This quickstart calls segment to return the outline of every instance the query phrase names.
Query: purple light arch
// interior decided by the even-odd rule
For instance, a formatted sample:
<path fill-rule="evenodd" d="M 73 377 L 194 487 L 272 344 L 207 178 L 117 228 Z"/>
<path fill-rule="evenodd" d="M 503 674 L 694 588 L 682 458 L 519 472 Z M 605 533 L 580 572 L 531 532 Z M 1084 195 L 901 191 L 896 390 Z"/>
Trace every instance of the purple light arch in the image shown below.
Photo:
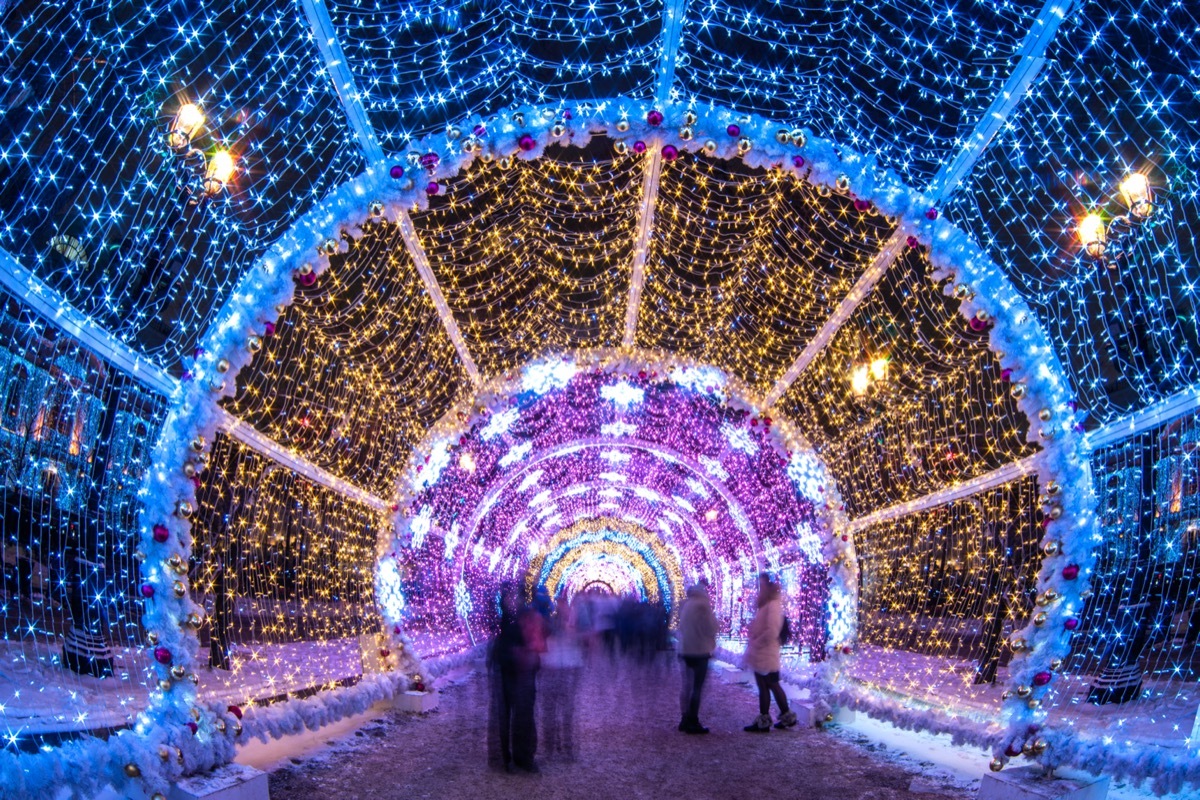
<path fill-rule="evenodd" d="M 744 608 L 756 572 L 766 568 L 788 577 L 790 613 L 815 658 L 822 659 L 831 643 L 827 621 L 832 553 L 837 549 L 830 522 L 839 502 L 819 461 L 797 436 L 738 397 L 722 372 L 668 362 L 641 369 L 627 361 L 564 357 L 535 362 L 495 383 L 496 390 L 478 395 L 468 411 L 458 411 L 452 424 L 439 425 L 406 474 L 394 538 L 382 549 L 381 564 L 395 564 L 396 585 L 380 588 L 385 612 L 428 649 L 456 649 L 486 633 L 492 623 L 495 593 L 501 580 L 524 581 L 531 562 L 555 533 L 592 519 L 618 518 L 658 536 L 679 562 L 671 581 L 688 584 L 703 576 L 711 582 L 728 631 L 738 633 L 741 623 L 729 610 Z M 403 598 L 389 609 L 388 596 Z"/>

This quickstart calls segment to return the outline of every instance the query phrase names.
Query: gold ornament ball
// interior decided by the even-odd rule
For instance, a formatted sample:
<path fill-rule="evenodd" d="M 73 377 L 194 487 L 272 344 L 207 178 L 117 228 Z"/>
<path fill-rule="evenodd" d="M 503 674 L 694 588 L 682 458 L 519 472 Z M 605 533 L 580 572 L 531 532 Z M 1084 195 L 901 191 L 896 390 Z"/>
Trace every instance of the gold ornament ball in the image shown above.
<path fill-rule="evenodd" d="M 461 135 L 461 131 L 458 127 L 452 126 L 447 131 L 447 138 L 451 140 L 457 140 Z"/>
<path fill-rule="evenodd" d="M 975 314 L 975 318 L 980 321 L 985 322 L 991 317 L 985 309 L 978 309 Z"/>
<path fill-rule="evenodd" d="M 131 779 L 140 777 L 142 773 L 137 764 L 133 763 L 128 763 L 124 765 L 124 774 Z"/>
<path fill-rule="evenodd" d="M 740 154 L 744 154 L 752 148 L 752 141 L 747 137 L 741 137 L 738 141 L 738 151 Z"/>
<path fill-rule="evenodd" d="M 419 152 L 411 151 L 406 155 L 406 159 L 410 166 L 416 166 L 420 163 L 421 155 Z"/>
<path fill-rule="evenodd" d="M 974 296 L 974 292 L 968 285 L 959 283 L 955 288 L 955 296 L 959 299 L 966 299 Z"/>
<path fill-rule="evenodd" d="M 706 140 L 703 146 L 705 153 L 711 155 L 716 153 L 717 148 L 717 144 L 714 140 Z"/>
<path fill-rule="evenodd" d="M 502 170 L 506 170 L 510 169 L 513 163 L 513 159 L 509 156 L 505 156 L 498 161 L 498 165 Z"/>
<path fill-rule="evenodd" d="M 1061 506 L 1055 505 L 1050 508 L 1048 514 L 1051 519 L 1058 519 L 1063 515 L 1063 510 Z"/>
<path fill-rule="evenodd" d="M 995 758 L 990 761 L 989 766 L 990 771 L 994 772 L 998 772 L 1002 771 L 1005 765 L 1004 761 L 998 758 Z"/>
<path fill-rule="evenodd" d="M 226 359 L 222 358 L 216 363 L 216 368 L 219 373 L 226 373 L 230 368 L 230 362 Z"/>
<path fill-rule="evenodd" d="M 1056 541 L 1051 541 L 1042 546 L 1044 555 L 1051 557 L 1057 555 L 1060 549 L 1060 544 Z"/>
<path fill-rule="evenodd" d="M 175 581 L 173 584 L 173 591 L 174 595 L 178 598 L 183 598 L 186 594 L 186 588 L 181 581 Z"/>
<path fill-rule="evenodd" d="M 182 680 L 186 675 L 186 669 L 181 665 L 175 665 L 171 667 L 170 672 L 173 679 L 178 680 Z"/>
<path fill-rule="evenodd" d="M 156 793 L 152 795 L 151 800 L 166 800 L 166 796 L 161 793 Z"/>
<path fill-rule="evenodd" d="M 209 381 L 209 387 L 212 392 L 219 392 L 223 391 L 226 385 L 225 381 L 214 377 L 213 379 Z"/>
<path fill-rule="evenodd" d="M 1049 480 L 1046 485 L 1046 490 L 1047 494 L 1052 495 L 1058 495 L 1061 491 L 1061 487 L 1055 480 Z"/>
<path fill-rule="evenodd" d="M 697 122 L 698 118 L 693 110 L 688 110 L 684 115 L 683 119 L 686 125 L 693 125 Z"/>
<path fill-rule="evenodd" d="M 691 141 L 694 136 L 693 128 L 689 126 L 685 126 L 679 130 L 679 138 L 684 141 Z"/>
<path fill-rule="evenodd" d="M 624 132 L 628 131 L 629 127 L 628 121 L 623 119 L 624 120 L 619 120 L 616 124 L 616 129 L 620 132 Z"/>
<path fill-rule="evenodd" d="M 1055 438 L 1056 433 L 1055 429 L 1051 427 L 1042 427 L 1039 432 L 1041 438 L 1047 440 Z"/>
<path fill-rule="evenodd" d="M 177 503 L 176 512 L 177 516 L 185 519 L 190 517 L 194 510 L 190 502 L 186 501 L 180 501 Z"/>
<path fill-rule="evenodd" d="M 159 689 L 164 692 L 168 692 L 172 688 L 172 684 L 170 680 L 164 679 L 158 682 Z"/>
<path fill-rule="evenodd" d="M 1013 398 L 1019 400 L 1025 397 L 1027 390 L 1026 384 L 1021 383 L 1014 383 L 1011 389 L 1010 393 Z"/>
<path fill-rule="evenodd" d="M 617 141 L 614 145 L 614 149 L 617 154 L 622 156 L 627 154 L 628 150 L 628 145 L 623 141 Z"/>
<path fill-rule="evenodd" d="M 840 193 L 845 193 L 849 191 L 851 183 L 849 177 L 843 174 L 838 177 L 835 182 L 835 188 Z"/>
<path fill-rule="evenodd" d="M 1026 685 L 1019 685 L 1015 690 L 1018 697 L 1022 698 L 1026 698 L 1031 694 L 1032 690 L 1030 686 Z"/>
<path fill-rule="evenodd" d="M 793 129 L 791 133 L 791 138 L 794 145 L 798 147 L 804 147 L 807 141 L 805 133 L 799 129 Z"/>
<path fill-rule="evenodd" d="M 788 144 L 791 139 L 790 131 L 786 129 L 779 129 L 776 134 L 776 140 L 781 144 Z"/>
<path fill-rule="evenodd" d="M 198 453 L 204 450 L 206 442 L 203 436 L 197 436 L 192 441 L 190 446 L 193 451 Z"/>
<path fill-rule="evenodd" d="M 220 732 L 225 733 L 227 726 L 224 720 L 218 719 L 215 724 L 216 729 Z"/>
<path fill-rule="evenodd" d="M 171 751 L 169 747 L 163 745 L 158 748 L 158 754 L 160 758 L 163 762 L 168 762 L 171 757 Z"/>
<path fill-rule="evenodd" d="M 1033 619 L 1034 624 L 1039 627 L 1044 625 L 1048 621 L 1048 616 L 1046 612 L 1038 612 Z"/>
<path fill-rule="evenodd" d="M 511 116 L 511 120 L 515 125 L 521 126 L 525 124 L 525 115 L 521 112 L 514 112 Z"/>
<path fill-rule="evenodd" d="M 1051 409 L 1047 408 L 1042 408 L 1038 413 L 1039 419 L 1044 422 L 1048 422 L 1053 416 Z"/>
<path fill-rule="evenodd" d="M 321 251 L 328 256 L 332 256 L 338 252 L 338 244 L 336 240 L 329 238 L 324 241 L 321 247 Z M 303 272 L 304 266 L 301 267 L 302 273 L 300 274 L 308 274 Z"/>
<path fill-rule="evenodd" d="M 1060 658 L 1056 658 L 1051 661 L 1049 666 L 1052 671 L 1058 671 L 1062 668 L 1063 664 L 1063 660 Z"/>
<path fill-rule="evenodd" d="M 262 339 L 256 335 L 252 335 L 247 340 L 247 349 L 252 353 L 256 353 L 260 351 L 262 347 Z"/>
<path fill-rule="evenodd" d="M 148 631 L 146 634 L 146 640 L 149 645 L 153 646 L 157 644 L 159 640 L 159 636 L 157 632 L 153 631 Z"/>
<path fill-rule="evenodd" d="M 565 132 L 565 126 L 560 123 L 557 123 L 552 127 L 551 132 L 552 136 L 556 137 L 561 137 Z"/>
<path fill-rule="evenodd" d="M 1039 708 L 1041 704 L 1039 700 L 1035 698 L 1030 698 L 1027 702 L 1027 707 L 1031 710 L 1035 710 Z"/>
<path fill-rule="evenodd" d="M 377 200 L 370 202 L 368 208 L 369 214 L 373 217 L 377 218 L 383 216 L 384 210 L 384 204 Z"/>
<path fill-rule="evenodd" d="M 195 477 L 197 473 L 196 466 L 192 461 L 186 461 L 183 466 L 183 473 L 189 478 Z"/>

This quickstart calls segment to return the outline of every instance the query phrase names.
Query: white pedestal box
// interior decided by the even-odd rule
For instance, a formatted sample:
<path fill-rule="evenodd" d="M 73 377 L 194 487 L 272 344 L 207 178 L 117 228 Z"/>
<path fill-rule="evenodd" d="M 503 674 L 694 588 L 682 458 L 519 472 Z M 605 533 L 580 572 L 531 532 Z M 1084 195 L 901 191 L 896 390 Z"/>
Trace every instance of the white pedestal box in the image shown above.
<path fill-rule="evenodd" d="M 188 777 L 181 780 L 172 787 L 167 800 L 269 800 L 267 773 L 242 764 L 232 763 L 221 767 L 208 774 Z"/>
<path fill-rule="evenodd" d="M 410 690 L 396 694 L 392 701 L 392 707 L 398 710 L 417 713 L 425 713 L 438 708 L 438 694 L 432 691 L 422 692 Z"/>
<path fill-rule="evenodd" d="M 1078 780 L 1047 776 L 1040 767 L 1018 767 L 984 775 L 979 791 L 978 800 L 1106 800 L 1109 783 L 1109 777 L 1088 778 Z"/>

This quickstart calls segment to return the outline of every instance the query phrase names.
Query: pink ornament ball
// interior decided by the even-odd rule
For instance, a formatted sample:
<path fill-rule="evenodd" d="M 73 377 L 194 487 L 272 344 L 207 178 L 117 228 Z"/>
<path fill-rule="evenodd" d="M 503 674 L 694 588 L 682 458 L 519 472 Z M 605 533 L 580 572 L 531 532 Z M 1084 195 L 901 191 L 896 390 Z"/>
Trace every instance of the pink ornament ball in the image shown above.
<path fill-rule="evenodd" d="M 925 213 L 926 218 L 931 221 L 938 219 L 938 210 L 935 208 L 929 208 Z"/>
<path fill-rule="evenodd" d="M 155 593 L 154 587 L 149 583 L 140 585 L 140 592 L 143 598 L 149 599 L 153 597 Z"/>
<path fill-rule="evenodd" d="M 276 325 L 271 322 L 264 323 L 263 334 L 264 337 L 269 337 L 274 335 L 276 331 Z"/>
<path fill-rule="evenodd" d="M 194 736 L 198 733 L 198 724 L 193 721 L 187 721 L 186 726 Z"/>
<path fill-rule="evenodd" d="M 298 276 L 298 281 L 302 286 L 309 287 L 315 284 L 317 277 L 314 272 L 310 272 Z"/>
<path fill-rule="evenodd" d="M 1066 630 L 1073 631 L 1078 629 L 1080 625 L 1080 619 L 1072 617 L 1067 619 L 1064 623 L 1064 627 Z"/>
<path fill-rule="evenodd" d="M 426 169 L 431 171 L 437 168 L 440 161 L 440 156 L 436 153 L 430 152 L 421 156 L 420 161 L 421 165 Z"/>
<path fill-rule="evenodd" d="M 740 135 L 741 131 L 740 126 L 734 124 L 730 124 L 727 128 L 727 134 L 732 137 L 736 137 Z"/>
<path fill-rule="evenodd" d="M 906 241 L 908 248 L 915 248 L 919 246 L 919 241 L 916 236 L 909 235 Z"/>
<path fill-rule="evenodd" d="M 527 152 L 533 150 L 536 145 L 536 141 L 530 134 L 523 134 L 518 141 L 518 147 L 523 151 Z"/>
<path fill-rule="evenodd" d="M 563 111 L 562 118 L 565 120 L 571 120 L 573 117 L 572 110 L 568 109 Z"/>
<path fill-rule="evenodd" d="M 665 145 L 662 149 L 662 156 L 665 161 L 672 162 L 677 159 L 679 154 L 676 147 L 672 145 Z"/>
<path fill-rule="evenodd" d="M 227 710 L 231 714 L 241 721 L 243 714 L 242 709 L 236 705 L 230 705 Z"/>
<path fill-rule="evenodd" d="M 1045 686 L 1052 680 L 1052 674 L 1048 671 L 1042 671 L 1035 674 L 1032 680 L 1033 686 Z"/>
<path fill-rule="evenodd" d="M 1067 580 L 1073 580 L 1077 579 L 1081 568 L 1075 564 L 1070 564 L 1063 568 L 1062 573 L 1062 577 Z"/>
<path fill-rule="evenodd" d="M 803 156 L 797 155 L 792 158 L 793 165 L 797 168 L 802 168 L 806 162 Z"/>
<path fill-rule="evenodd" d="M 869 210 L 872 204 L 868 201 L 863 199 L 858 199 L 854 200 L 855 211 L 864 212 Z"/>
<path fill-rule="evenodd" d="M 1007 382 L 1011 380 L 1013 372 L 1012 368 L 1006 368 L 1001 371 L 1000 377 L 1002 381 Z"/>
<path fill-rule="evenodd" d="M 478 124 L 474 126 L 472 133 L 477 137 L 483 138 L 486 134 L 486 130 L 485 126 L 481 124 Z"/>
<path fill-rule="evenodd" d="M 152 533 L 154 541 L 161 544 L 166 542 L 169 537 L 169 531 L 165 525 L 160 523 L 153 526 Z"/>
<path fill-rule="evenodd" d="M 432 196 L 437 195 L 440 190 L 439 184 L 436 182 L 429 182 L 426 187 L 426 191 L 427 195 Z"/>
<path fill-rule="evenodd" d="M 155 660 L 159 663 L 164 665 L 171 663 L 172 659 L 171 653 L 168 648 L 160 646 L 155 648 L 154 653 Z"/>
<path fill-rule="evenodd" d="M 974 317 L 969 319 L 969 326 L 973 331 L 980 332 L 987 328 L 987 322 Z"/>
<path fill-rule="evenodd" d="M 404 175 L 404 168 L 400 165 L 394 165 L 390 167 L 389 174 L 392 179 L 400 180 Z"/>
<path fill-rule="evenodd" d="M 633 148 L 634 152 L 640 154 L 644 153 L 646 149 L 646 145 L 644 141 L 639 140 L 634 143 Z"/>
<path fill-rule="evenodd" d="M 657 126 L 661 125 L 664 119 L 663 114 L 657 110 L 651 110 L 646 117 L 648 123 L 653 126 Z"/>

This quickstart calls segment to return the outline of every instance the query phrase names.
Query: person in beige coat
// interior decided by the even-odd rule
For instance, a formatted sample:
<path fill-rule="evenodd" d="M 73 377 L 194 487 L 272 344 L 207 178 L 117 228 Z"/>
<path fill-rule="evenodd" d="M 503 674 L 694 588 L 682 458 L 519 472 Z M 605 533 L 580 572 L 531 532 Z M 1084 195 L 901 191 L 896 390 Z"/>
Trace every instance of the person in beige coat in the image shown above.
<path fill-rule="evenodd" d="M 719 625 L 711 605 L 706 584 L 700 583 L 688 588 L 687 598 L 680 608 L 677 634 L 680 658 L 684 665 L 681 704 L 682 717 L 678 730 L 690 734 L 707 734 L 710 730 L 700 723 L 699 716 L 702 690 L 707 676 L 709 661 L 716 647 L 716 639 Z"/>
<path fill-rule="evenodd" d="M 752 723 L 743 729 L 748 732 L 769 732 L 771 728 L 770 701 L 773 694 L 779 707 L 780 716 L 775 728 L 788 728 L 797 724 L 797 716 L 789 707 L 787 697 L 780 683 L 781 655 L 781 634 L 784 622 L 784 615 L 779 584 L 772 581 L 768 573 L 760 573 L 758 580 L 757 611 L 749 627 L 749 637 L 745 654 L 745 664 L 754 674 L 759 696 L 759 714 Z"/>

